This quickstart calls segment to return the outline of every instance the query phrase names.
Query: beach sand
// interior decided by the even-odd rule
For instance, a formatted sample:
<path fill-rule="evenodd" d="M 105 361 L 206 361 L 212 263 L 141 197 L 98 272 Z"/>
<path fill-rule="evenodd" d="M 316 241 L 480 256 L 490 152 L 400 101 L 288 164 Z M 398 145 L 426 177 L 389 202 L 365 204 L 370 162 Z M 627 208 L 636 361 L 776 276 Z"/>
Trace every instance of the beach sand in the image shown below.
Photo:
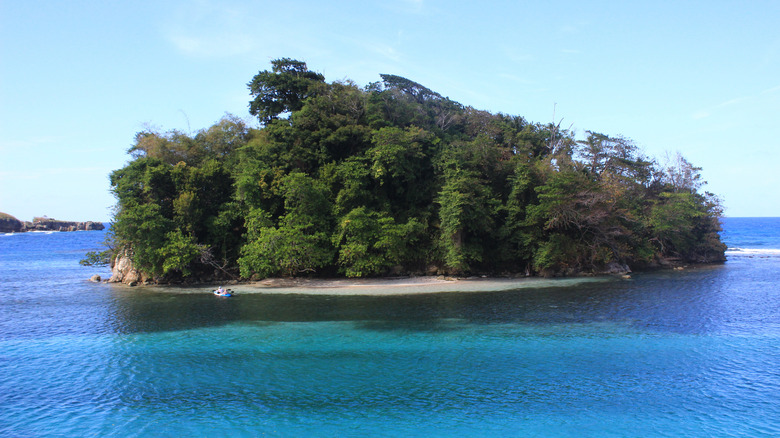
<path fill-rule="evenodd" d="M 427 277 L 405 277 L 403 278 L 356 279 L 323 279 L 277 278 L 229 286 L 237 294 L 257 293 L 266 294 L 344 295 L 368 295 L 373 296 L 455 292 L 489 292 L 531 288 L 560 287 L 596 281 L 613 281 L 614 277 L 592 277 L 555 279 L 533 278 L 461 278 Z"/>

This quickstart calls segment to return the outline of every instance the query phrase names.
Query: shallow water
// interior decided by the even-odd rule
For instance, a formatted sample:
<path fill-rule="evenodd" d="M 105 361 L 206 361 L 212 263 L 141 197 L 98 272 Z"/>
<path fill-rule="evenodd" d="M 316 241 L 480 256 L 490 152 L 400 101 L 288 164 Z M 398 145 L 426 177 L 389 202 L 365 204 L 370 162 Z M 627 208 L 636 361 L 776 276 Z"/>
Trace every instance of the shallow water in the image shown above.
<path fill-rule="evenodd" d="M 0 436 L 421 436 L 780 436 L 780 294 L 774 277 L 780 269 L 780 219 L 758 221 L 727 219 L 724 237 L 731 249 L 726 265 L 635 275 L 631 278 L 502 291 L 371 297 L 240 294 L 226 300 L 206 291 L 116 287 L 85 282 L 91 274 L 107 272 L 78 266 L 78 259 L 102 240 L 102 232 L 0 236 L 0 283 L 7 294 L 0 304 Z"/>

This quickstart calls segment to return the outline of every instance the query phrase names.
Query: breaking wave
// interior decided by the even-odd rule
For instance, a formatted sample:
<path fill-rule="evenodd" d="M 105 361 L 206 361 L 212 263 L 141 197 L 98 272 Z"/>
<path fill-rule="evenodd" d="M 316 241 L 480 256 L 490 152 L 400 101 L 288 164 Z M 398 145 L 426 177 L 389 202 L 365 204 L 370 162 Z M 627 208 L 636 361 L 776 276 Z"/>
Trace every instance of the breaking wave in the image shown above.
<path fill-rule="evenodd" d="M 743 248 L 735 247 L 733 248 L 728 248 L 726 252 L 726 256 L 745 257 L 780 257 L 780 249 L 776 248 Z"/>

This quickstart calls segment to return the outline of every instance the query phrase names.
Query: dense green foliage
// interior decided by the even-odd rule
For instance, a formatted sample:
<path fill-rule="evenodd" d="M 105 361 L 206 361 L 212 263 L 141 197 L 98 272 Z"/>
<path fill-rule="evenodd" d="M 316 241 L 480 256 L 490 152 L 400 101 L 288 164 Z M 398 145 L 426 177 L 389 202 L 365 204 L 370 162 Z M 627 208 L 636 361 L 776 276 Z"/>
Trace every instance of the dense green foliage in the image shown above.
<path fill-rule="evenodd" d="M 392 273 L 527 273 L 549 275 L 603 272 L 616 268 L 649 266 L 670 258 L 686 262 L 723 261 L 724 247 L 718 236 L 720 211 L 716 197 L 700 191 L 699 171 L 679 155 L 666 167 L 640 154 L 631 140 L 590 132 L 578 142 L 574 133 L 556 126 L 528 122 L 522 117 L 491 113 L 464 106 L 403 77 L 382 74 L 382 81 L 361 88 L 350 82 L 326 83 L 322 75 L 309 71 L 305 63 L 284 58 L 272 62 L 272 71 L 262 71 L 250 81 L 250 113 L 259 119 L 262 129 L 252 129 L 238 117 L 228 116 L 194 136 L 178 132 L 140 132 L 130 150 L 134 160 L 111 175 L 112 190 L 118 201 L 113 227 L 113 251 L 130 251 L 137 267 L 157 279 L 315 275 L 371 276 Z"/>

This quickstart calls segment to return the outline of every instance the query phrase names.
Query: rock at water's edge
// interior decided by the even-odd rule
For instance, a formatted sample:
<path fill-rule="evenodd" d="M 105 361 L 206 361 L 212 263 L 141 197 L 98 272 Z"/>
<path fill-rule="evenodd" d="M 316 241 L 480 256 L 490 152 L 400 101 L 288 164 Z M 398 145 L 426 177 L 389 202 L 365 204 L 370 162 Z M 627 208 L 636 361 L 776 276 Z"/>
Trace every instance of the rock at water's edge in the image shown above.
<path fill-rule="evenodd" d="M 13 216 L 5 213 L 0 212 L 0 233 L 10 233 L 21 232 L 23 228 L 24 224 L 19 220 Z"/>
<path fill-rule="evenodd" d="M 101 223 L 92 221 L 81 222 L 61 221 L 45 217 L 37 217 L 31 222 L 25 222 L 22 231 L 82 231 L 103 230 L 105 226 Z"/>
<path fill-rule="evenodd" d="M 624 275 L 628 274 L 632 272 L 628 265 L 616 262 L 610 262 L 605 268 L 601 274 L 614 275 Z"/>
<path fill-rule="evenodd" d="M 147 282 L 148 278 L 137 270 L 133 265 L 131 257 L 129 253 L 125 251 L 119 254 L 114 260 L 111 265 L 112 271 L 112 275 L 108 281 L 111 283 L 122 283 L 130 285 Z"/>
<path fill-rule="evenodd" d="M 61 221 L 46 217 L 35 217 L 32 222 L 26 221 L 22 222 L 13 216 L 5 213 L 0 212 L 0 232 L 5 233 L 12 233 L 34 231 L 83 231 L 102 230 L 106 227 L 100 222 L 88 221 L 84 222 L 66 221 Z"/>

